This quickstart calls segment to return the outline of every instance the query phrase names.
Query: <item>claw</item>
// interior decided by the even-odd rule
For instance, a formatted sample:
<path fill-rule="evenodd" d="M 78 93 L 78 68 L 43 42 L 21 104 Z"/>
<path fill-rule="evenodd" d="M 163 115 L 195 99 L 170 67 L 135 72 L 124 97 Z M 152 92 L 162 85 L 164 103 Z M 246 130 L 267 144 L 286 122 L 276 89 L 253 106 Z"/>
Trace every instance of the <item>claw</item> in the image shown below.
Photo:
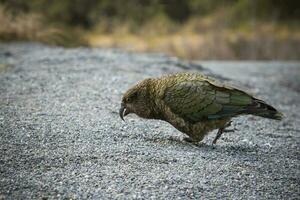
<path fill-rule="evenodd" d="M 223 132 L 227 132 L 225 133 L 229 132 L 233 132 L 238 129 L 224 129 Z"/>
<path fill-rule="evenodd" d="M 229 122 L 225 124 L 224 128 L 229 127 L 231 126 L 232 122 L 233 121 L 229 121 Z"/>

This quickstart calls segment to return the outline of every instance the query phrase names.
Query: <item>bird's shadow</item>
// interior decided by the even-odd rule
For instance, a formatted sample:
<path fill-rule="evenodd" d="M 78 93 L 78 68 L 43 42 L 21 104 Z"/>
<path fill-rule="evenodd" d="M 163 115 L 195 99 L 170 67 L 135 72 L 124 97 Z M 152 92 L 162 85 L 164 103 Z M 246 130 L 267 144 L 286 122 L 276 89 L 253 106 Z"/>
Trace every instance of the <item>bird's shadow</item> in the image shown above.
<path fill-rule="evenodd" d="M 200 142 L 196 144 L 188 142 L 179 137 L 173 137 L 171 136 L 167 138 L 155 138 L 157 139 L 151 138 L 152 139 L 149 138 L 146 140 L 157 144 L 166 145 L 171 145 L 176 146 L 183 149 L 184 150 L 190 149 L 192 151 L 208 152 L 211 153 L 211 152 L 220 153 L 233 156 L 236 155 L 243 155 L 241 154 L 248 155 L 253 155 L 253 152 L 257 152 L 258 150 L 257 146 L 241 144 L 237 143 L 233 145 L 231 144 L 233 143 L 228 143 L 228 145 L 224 144 L 212 144 L 210 140 L 206 140 L 202 142 Z"/>

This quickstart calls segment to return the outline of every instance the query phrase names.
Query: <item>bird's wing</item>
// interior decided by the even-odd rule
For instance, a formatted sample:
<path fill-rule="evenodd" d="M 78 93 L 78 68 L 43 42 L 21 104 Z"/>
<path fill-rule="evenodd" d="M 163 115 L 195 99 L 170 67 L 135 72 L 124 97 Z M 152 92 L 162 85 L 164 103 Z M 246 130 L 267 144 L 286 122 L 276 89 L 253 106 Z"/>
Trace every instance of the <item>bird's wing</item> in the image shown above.
<path fill-rule="evenodd" d="M 202 80 L 184 81 L 173 85 L 167 88 L 165 92 L 164 99 L 165 104 L 176 114 L 186 120 L 193 122 L 197 122 L 203 120 L 208 120 L 219 119 L 236 116 L 236 115 L 244 113 L 249 105 L 251 105 L 253 98 L 248 94 L 240 90 L 223 85 L 215 81 L 212 81 L 208 79 Z"/>

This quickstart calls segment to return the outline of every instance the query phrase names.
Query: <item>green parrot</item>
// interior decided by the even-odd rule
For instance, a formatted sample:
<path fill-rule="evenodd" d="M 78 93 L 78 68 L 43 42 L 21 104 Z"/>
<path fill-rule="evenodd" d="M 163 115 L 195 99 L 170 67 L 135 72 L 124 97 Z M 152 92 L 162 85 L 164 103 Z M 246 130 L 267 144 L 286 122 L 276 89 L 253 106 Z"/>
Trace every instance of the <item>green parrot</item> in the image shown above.
<path fill-rule="evenodd" d="M 168 122 L 180 131 L 190 136 L 184 139 L 189 142 L 197 143 L 203 140 L 204 136 L 214 129 L 219 129 L 217 135 L 213 141 L 214 145 L 225 130 L 226 127 L 230 126 L 231 119 L 240 115 L 250 114 L 270 119 L 281 120 L 283 115 L 274 108 L 263 101 L 254 97 L 247 93 L 239 89 L 225 85 L 213 79 L 198 73 L 179 73 L 155 78 L 149 78 L 142 81 L 128 90 L 123 96 L 119 113 L 122 120 L 124 120 L 124 116 L 133 113 L 143 118 L 150 119 L 156 119 Z"/>

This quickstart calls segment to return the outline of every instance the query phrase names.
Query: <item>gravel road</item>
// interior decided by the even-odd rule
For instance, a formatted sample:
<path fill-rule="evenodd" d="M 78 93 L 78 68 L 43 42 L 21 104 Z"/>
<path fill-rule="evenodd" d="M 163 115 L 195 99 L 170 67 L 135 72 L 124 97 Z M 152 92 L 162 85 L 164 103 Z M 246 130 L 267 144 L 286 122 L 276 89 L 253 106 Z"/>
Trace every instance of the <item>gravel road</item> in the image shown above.
<path fill-rule="evenodd" d="M 208 62 L 190 63 L 158 54 L 141 54 L 129 53 L 116 50 L 81 48 L 67 49 L 31 43 L 0 44 L 0 199 L 191 199 L 300 199 L 300 63 L 268 62 Z M 165 122 L 141 119 L 135 116 L 128 116 L 125 123 L 118 116 L 121 95 L 132 85 L 147 77 L 153 77 L 178 71 L 198 71 L 215 76 L 244 88 L 273 105 L 285 114 L 285 119 L 279 122 L 251 116 L 245 116 L 234 119 L 233 127 L 237 129 L 234 133 L 225 133 L 216 146 L 211 145 L 215 132 L 209 135 L 198 147 L 184 142 L 182 134 Z"/>

